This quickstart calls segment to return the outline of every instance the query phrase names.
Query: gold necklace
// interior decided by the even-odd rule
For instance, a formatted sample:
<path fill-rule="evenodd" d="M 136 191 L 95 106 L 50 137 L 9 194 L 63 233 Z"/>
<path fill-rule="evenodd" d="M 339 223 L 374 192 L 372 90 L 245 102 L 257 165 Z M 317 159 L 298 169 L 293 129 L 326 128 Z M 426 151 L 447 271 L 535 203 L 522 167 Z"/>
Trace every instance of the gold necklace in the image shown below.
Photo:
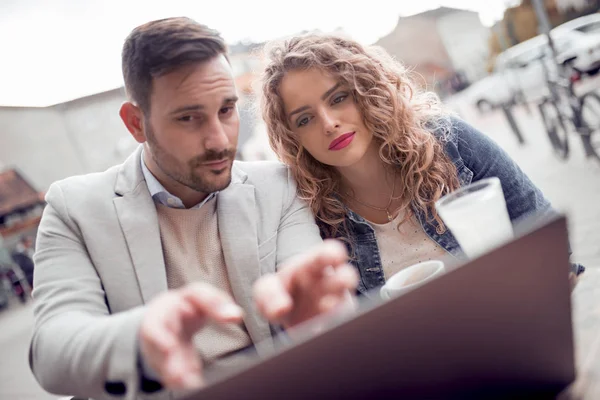
<path fill-rule="evenodd" d="M 389 209 L 394 199 L 399 199 L 393 197 L 395 191 L 396 181 L 396 175 L 394 175 L 392 190 L 387 206 L 384 208 L 374 206 L 367 203 L 365 203 L 352 196 L 348 193 L 346 193 L 346 196 L 351 199 L 362 205 L 367 207 L 378 211 L 382 211 L 386 212 L 387 217 L 390 222 L 393 220 L 393 216 L 390 212 Z"/>

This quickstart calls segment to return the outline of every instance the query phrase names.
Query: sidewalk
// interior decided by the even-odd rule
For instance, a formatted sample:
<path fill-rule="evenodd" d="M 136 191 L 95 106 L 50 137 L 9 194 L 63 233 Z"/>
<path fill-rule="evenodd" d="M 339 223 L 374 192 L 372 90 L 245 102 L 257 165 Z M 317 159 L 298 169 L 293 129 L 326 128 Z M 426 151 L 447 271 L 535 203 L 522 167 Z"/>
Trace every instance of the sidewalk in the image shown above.
<path fill-rule="evenodd" d="M 460 104 L 460 110 L 463 118 L 497 142 L 516 162 L 549 199 L 555 208 L 566 213 L 569 221 L 570 237 L 573 253 L 572 259 L 590 268 L 600 268 L 600 162 L 585 159 L 580 139 L 574 133 L 570 138 L 572 152 L 568 161 L 564 162 L 557 159 L 553 154 L 537 110 L 533 107 L 530 114 L 523 108 L 515 108 L 514 116 L 526 141 L 525 145 L 519 146 L 517 141 L 501 111 L 480 115 L 475 110 Z"/>
<path fill-rule="evenodd" d="M 32 329 L 33 312 L 32 302 L 22 306 L 15 298 L 12 298 L 10 309 L 0 312 L 0 399 L 5 400 L 56 400 L 59 396 L 48 394 L 38 385 L 29 369 L 28 362 L 28 347 Z"/>

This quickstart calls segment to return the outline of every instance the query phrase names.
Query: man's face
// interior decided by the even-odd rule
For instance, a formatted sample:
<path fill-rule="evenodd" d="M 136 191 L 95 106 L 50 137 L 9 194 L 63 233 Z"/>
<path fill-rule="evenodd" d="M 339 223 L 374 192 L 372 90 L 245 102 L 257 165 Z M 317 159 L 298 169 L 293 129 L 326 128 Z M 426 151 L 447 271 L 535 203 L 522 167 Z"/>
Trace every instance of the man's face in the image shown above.
<path fill-rule="evenodd" d="M 143 125 L 146 138 L 145 148 L 163 174 L 169 179 L 199 192 L 208 193 L 224 189 L 229 185 L 231 178 L 231 168 L 235 156 L 239 129 L 239 117 L 236 106 L 237 96 L 231 68 L 223 55 L 199 64 L 183 67 L 153 80 L 149 114 L 145 116 Z"/>

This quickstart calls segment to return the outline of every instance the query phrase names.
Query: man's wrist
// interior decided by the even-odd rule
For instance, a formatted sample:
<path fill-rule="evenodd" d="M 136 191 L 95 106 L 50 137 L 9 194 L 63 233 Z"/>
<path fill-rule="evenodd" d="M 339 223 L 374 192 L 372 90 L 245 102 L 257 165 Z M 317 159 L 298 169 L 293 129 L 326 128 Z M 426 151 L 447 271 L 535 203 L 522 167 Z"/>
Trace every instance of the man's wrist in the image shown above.
<path fill-rule="evenodd" d="M 137 351 L 137 363 L 139 374 L 140 379 L 140 383 L 139 387 L 141 392 L 148 393 L 152 393 L 160 391 L 164 388 L 160 380 L 158 375 L 150 365 L 146 362 L 141 350 L 140 345 L 138 340 Z"/>

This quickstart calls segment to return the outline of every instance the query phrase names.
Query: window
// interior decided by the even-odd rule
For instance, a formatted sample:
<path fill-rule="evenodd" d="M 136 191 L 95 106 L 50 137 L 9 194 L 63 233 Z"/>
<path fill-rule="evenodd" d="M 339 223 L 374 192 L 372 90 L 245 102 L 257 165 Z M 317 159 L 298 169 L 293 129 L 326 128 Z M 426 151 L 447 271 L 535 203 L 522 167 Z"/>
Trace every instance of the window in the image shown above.
<path fill-rule="evenodd" d="M 507 63 L 510 68 L 518 68 L 522 66 L 526 66 L 535 61 L 546 52 L 547 44 L 541 44 L 530 48 L 520 53 L 511 56 Z"/>
<path fill-rule="evenodd" d="M 576 29 L 578 31 L 586 34 L 593 33 L 600 33 L 600 21 L 596 21 L 598 22 L 592 22 L 588 24 L 581 26 Z"/>

